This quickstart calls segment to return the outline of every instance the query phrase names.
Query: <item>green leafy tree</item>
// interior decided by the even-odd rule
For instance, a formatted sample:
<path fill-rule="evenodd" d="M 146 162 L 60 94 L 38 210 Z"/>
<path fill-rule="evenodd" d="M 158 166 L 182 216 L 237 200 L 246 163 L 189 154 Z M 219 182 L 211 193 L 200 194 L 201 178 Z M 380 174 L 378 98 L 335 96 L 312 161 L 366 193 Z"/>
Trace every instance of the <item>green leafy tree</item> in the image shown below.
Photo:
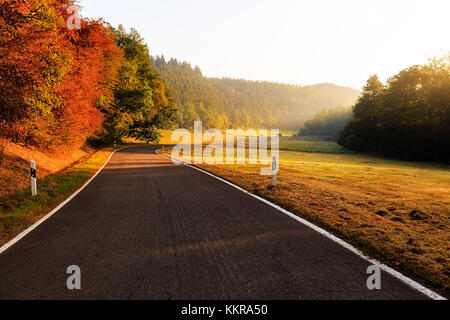
<path fill-rule="evenodd" d="M 114 140 L 119 141 L 124 137 L 132 137 L 149 142 L 159 141 L 159 129 L 169 128 L 176 117 L 177 109 L 175 103 L 170 97 L 169 93 L 160 77 L 153 69 L 148 48 L 140 34 L 134 28 L 128 33 L 121 25 L 115 32 L 117 44 L 124 52 L 125 59 L 119 70 L 119 79 L 114 91 L 114 108 L 107 110 L 104 134 L 102 138 L 105 142 L 110 143 Z"/>
<path fill-rule="evenodd" d="M 339 139 L 339 144 L 355 150 L 379 153 L 411 160 L 450 160 L 450 55 L 439 59 L 432 59 L 428 65 L 417 65 L 404 69 L 389 79 L 385 85 L 380 82 L 377 77 L 371 77 L 364 88 L 362 95 L 354 107 L 352 120 L 346 127 Z"/>

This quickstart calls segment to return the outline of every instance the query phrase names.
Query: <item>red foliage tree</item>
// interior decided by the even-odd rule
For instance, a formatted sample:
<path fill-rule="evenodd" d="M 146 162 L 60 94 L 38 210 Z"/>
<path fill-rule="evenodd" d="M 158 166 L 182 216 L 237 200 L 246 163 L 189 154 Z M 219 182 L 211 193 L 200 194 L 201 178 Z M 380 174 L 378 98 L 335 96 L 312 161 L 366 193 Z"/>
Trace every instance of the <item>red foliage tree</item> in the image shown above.
<path fill-rule="evenodd" d="M 112 91 L 123 54 L 116 45 L 112 34 L 102 21 L 81 20 L 81 29 L 71 29 L 66 26 L 70 16 L 67 9 L 76 3 L 72 0 L 0 0 L 0 120 L 8 125 L 8 137 L 14 140 L 44 146 L 57 146 L 64 143 L 78 145 L 84 142 L 87 137 L 100 131 L 103 119 L 100 108 L 107 108 L 112 102 Z"/>

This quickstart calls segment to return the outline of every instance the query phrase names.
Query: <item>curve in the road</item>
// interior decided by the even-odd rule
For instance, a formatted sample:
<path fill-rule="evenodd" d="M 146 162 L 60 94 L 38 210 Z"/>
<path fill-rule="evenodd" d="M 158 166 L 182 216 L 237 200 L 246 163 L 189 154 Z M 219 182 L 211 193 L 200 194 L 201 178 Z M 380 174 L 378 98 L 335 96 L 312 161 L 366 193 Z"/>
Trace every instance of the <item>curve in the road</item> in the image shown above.
<path fill-rule="evenodd" d="M 178 166 L 154 153 L 157 147 L 139 146 L 118 151 L 98 174 L 81 190 L 36 228 L 22 237 L 0 255 L 0 299 L 418 299 L 437 298 L 412 288 L 387 271 L 382 273 L 382 290 L 368 290 L 366 284 L 368 276 L 366 270 L 372 263 L 325 236 L 312 226 L 286 214 L 280 214 L 283 209 L 244 193 L 212 176 L 185 166 Z M 68 290 L 66 268 L 71 265 L 79 265 L 82 273 L 82 290 Z"/>

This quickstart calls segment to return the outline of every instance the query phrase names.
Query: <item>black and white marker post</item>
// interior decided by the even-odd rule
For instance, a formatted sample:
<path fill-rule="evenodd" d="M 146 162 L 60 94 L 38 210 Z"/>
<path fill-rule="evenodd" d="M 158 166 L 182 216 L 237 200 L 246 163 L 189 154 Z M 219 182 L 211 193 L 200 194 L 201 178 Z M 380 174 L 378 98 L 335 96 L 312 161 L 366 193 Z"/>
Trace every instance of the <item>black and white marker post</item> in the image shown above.
<path fill-rule="evenodd" d="M 37 178 L 36 169 L 36 165 L 35 161 L 32 160 L 30 163 L 30 167 L 31 183 L 31 190 L 32 196 L 36 196 L 37 194 L 37 181 L 36 183 Z"/>
<path fill-rule="evenodd" d="M 272 160 L 272 175 L 273 181 L 272 179 L 272 184 L 275 188 L 277 185 L 277 157 L 273 157 Z"/>

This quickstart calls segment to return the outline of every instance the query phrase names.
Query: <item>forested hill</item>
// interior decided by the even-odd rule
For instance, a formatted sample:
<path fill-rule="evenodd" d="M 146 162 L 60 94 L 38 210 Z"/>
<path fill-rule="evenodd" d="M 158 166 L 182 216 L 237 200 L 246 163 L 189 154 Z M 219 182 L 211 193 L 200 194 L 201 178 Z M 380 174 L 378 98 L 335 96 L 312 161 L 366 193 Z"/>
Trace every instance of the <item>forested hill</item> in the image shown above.
<path fill-rule="evenodd" d="M 152 63 L 155 71 L 159 73 L 167 86 L 172 91 L 172 95 L 179 107 L 178 126 L 186 128 L 192 128 L 194 120 L 202 120 L 205 127 L 222 129 L 227 127 L 298 129 L 308 120 L 312 119 L 318 111 L 337 106 L 350 106 L 354 104 L 360 91 L 332 84 L 322 84 L 310 86 L 298 86 L 267 82 L 227 79 L 205 78 L 200 69 L 185 62 L 180 62 L 175 59 L 167 61 L 162 57 L 152 57 Z"/>

